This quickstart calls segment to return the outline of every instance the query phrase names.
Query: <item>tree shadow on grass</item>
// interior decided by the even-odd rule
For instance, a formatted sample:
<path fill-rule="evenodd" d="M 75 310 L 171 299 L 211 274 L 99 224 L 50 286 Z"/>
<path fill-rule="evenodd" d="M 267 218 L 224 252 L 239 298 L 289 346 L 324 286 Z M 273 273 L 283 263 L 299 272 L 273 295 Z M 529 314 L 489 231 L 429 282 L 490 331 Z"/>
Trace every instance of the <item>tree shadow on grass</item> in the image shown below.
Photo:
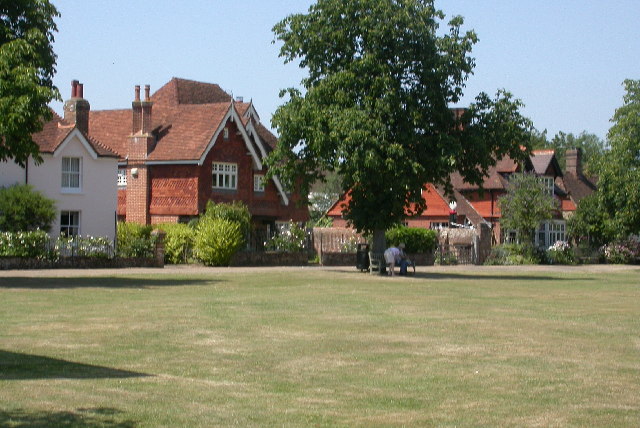
<path fill-rule="evenodd" d="M 494 281 L 565 281 L 571 279 L 560 276 L 544 275 L 524 275 L 504 274 L 506 275 L 480 273 L 475 274 L 471 271 L 468 273 L 444 272 L 422 272 L 418 271 L 414 273 L 409 267 L 409 273 L 406 278 L 416 278 L 428 280 L 456 280 L 479 281 L 487 280 Z M 370 277 L 371 279 L 386 278 L 390 278 L 387 274 L 380 275 L 370 275 L 367 270 L 364 272 L 354 271 L 354 274 Z M 396 267 L 396 274 L 394 278 L 405 278 L 404 276 L 399 275 Z M 591 278 L 582 278 L 585 280 L 594 280 Z M 336 269 L 335 272 L 345 272 Z"/>
<path fill-rule="evenodd" d="M 20 409 L 8 411 L 0 409 L 0 426 L 4 427 L 27 428 L 77 428 L 83 427 L 90 428 L 94 427 L 115 428 L 132 428 L 136 426 L 135 422 L 130 420 L 118 421 L 118 416 L 124 413 L 119 410 L 111 408 L 102 407 L 100 408 L 94 408 L 78 409 L 74 412 L 66 411 L 31 411 Z"/>
<path fill-rule="evenodd" d="M 478 274 L 462 273 L 455 273 L 449 272 L 445 273 L 439 272 L 416 272 L 415 275 L 409 274 L 417 278 L 435 280 L 463 280 L 482 281 L 486 280 L 495 281 L 564 281 L 571 279 L 560 276 L 540 275 L 515 275 L 511 274 L 507 275 Z"/>
<path fill-rule="evenodd" d="M 118 378 L 146 377 L 151 375 L 135 372 L 94 365 L 73 362 L 55 358 L 0 350 L 0 380 L 25 380 L 48 379 L 85 379 Z"/>
<path fill-rule="evenodd" d="M 53 289 L 76 288 L 130 288 L 143 289 L 170 286 L 189 286 L 210 284 L 221 280 L 207 279 L 177 279 L 157 277 L 138 278 L 122 277 L 0 277 L 0 289 L 4 288 L 11 289 Z"/>

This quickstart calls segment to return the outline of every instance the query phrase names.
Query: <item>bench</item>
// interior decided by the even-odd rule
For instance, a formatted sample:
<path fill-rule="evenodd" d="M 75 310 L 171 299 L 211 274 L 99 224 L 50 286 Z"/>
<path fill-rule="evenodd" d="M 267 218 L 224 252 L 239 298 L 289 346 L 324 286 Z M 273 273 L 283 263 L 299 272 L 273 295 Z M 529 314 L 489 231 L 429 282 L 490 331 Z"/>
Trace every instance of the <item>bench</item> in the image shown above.
<path fill-rule="evenodd" d="M 383 275 L 386 271 L 386 264 L 384 260 L 384 257 L 382 253 L 377 253 L 369 252 L 369 270 L 370 274 L 376 274 Z"/>

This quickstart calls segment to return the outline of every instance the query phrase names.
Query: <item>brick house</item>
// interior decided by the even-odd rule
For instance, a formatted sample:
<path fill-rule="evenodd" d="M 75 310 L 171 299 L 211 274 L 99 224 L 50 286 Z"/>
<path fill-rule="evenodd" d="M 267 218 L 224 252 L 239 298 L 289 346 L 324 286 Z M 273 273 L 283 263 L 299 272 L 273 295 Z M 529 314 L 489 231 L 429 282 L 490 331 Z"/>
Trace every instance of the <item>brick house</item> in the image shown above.
<path fill-rule="evenodd" d="M 456 223 L 469 226 L 477 226 L 482 222 L 491 226 L 494 244 L 515 238 L 512 231 L 501 231 L 500 222 L 501 215 L 498 200 L 507 191 L 508 179 L 511 174 L 522 172 L 533 172 L 542 180 L 549 192 L 558 202 L 559 209 L 554 215 L 553 219 L 542 223 L 536 232 L 535 241 L 537 245 L 547 247 L 559 240 L 566 241 L 566 219 L 574 213 L 581 199 L 596 190 L 595 184 L 581 172 L 581 153 L 579 149 L 573 149 L 566 152 L 567 165 L 566 172 L 562 172 L 553 150 L 535 150 L 524 164 L 519 164 L 508 157 L 503 158 L 490 168 L 481 188 L 465 182 L 460 174 L 452 173 L 451 180 L 454 190 L 453 199 L 457 202 L 456 213 Z M 421 215 L 408 218 L 405 223 L 411 227 L 422 227 L 436 229 L 449 226 L 451 210 L 449 206 L 449 199 L 442 188 L 427 184 L 422 192 L 428 208 Z M 345 227 L 346 223 L 341 214 L 342 206 L 349 201 L 348 193 L 334 204 L 327 213 L 337 227 Z"/>
<path fill-rule="evenodd" d="M 0 162 L 0 186 L 9 186 L 15 184 L 29 184 L 46 197 L 55 201 L 57 214 L 49 232 L 50 236 L 67 235 L 100 236 L 114 240 L 116 228 L 117 190 L 114 179 L 117 169 L 117 155 L 94 137 L 89 126 L 90 103 L 83 97 L 83 85 L 73 80 L 71 96 L 64 104 L 64 119 L 54 113 L 52 119 L 43 125 L 43 130 L 32 136 L 38 146 L 43 163 L 37 164 L 29 158 L 25 169 L 12 162 Z"/>
<path fill-rule="evenodd" d="M 188 221 L 203 213 L 208 201 L 223 202 L 242 201 L 248 206 L 255 226 L 263 228 L 271 227 L 280 222 L 308 220 L 307 206 L 298 204 L 300 196 L 286 192 L 277 177 L 266 181 L 264 159 L 277 143 L 277 138 L 263 126 L 252 102 L 246 103 L 229 95 L 217 85 L 174 78 L 151 96 L 148 84 L 144 89 L 144 98 L 141 98 L 140 87 L 136 85 L 131 109 L 91 111 L 90 120 L 93 135 L 118 155 L 118 219 L 145 224 Z"/>

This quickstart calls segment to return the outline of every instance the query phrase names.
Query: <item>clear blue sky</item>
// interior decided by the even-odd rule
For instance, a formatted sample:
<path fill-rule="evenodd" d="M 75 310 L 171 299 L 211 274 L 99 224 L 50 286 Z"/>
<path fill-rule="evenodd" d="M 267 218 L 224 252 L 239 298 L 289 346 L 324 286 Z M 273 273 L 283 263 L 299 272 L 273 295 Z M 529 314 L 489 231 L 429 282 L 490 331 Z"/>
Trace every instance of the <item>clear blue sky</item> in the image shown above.
<path fill-rule="evenodd" d="M 278 56 L 279 45 L 273 43 L 272 26 L 288 14 L 305 12 L 313 1 L 307 0 L 116 0 L 102 1 L 52 0 L 61 13 L 55 45 L 58 61 L 55 83 L 64 99 L 70 98 L 70 80 L 77 79 L 84 84 L 84 94 L 94 109 L 128 108 L 133 97 L 134 84 L 150 84 L 153 92 L 174 77 L 216 83 L 229 92 L 253 100 L 263 122 L 269 127 L 272 114 L 281 102 L 278 95 L 280 89 L 298 85 L 304 74 L 293 64 L 285 65 Z M 584 130 L 605 138 L 615 109 L 622 104 L 622 81 L 627 78 L 640 79 L 640 0 L 439 0 L 435 4 L 449 16 L 462 15 L 465 19 L 465 28 L 475 30 L 480 40 L 472 52 L 477 61 L 475 73 L 469 80 L 463 105 L 468 104 L 481 90 L 493 95 L 499 87 L 509 90 L 526 104 L 524 112 L 539 130 L 547 130 L 550 137 L 559 131 L 579 133 Z M 62 103 L 55 103 L 52 107 L 61 114 Z"/>

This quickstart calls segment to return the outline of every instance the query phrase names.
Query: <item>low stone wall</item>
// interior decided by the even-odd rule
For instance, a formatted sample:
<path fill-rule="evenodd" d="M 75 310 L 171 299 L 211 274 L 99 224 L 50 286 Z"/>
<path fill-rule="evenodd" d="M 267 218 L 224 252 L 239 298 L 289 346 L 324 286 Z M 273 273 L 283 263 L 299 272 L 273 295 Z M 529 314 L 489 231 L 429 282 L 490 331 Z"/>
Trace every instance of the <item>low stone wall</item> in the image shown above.
<path fill-rule="evenodd" d="M 416 266 L 433 266 L 435 262 L 435 257 L 434 253 L 422 253 L 418 254 L 407 254 L 408 259 L 414 262 Z"/>
<path fill-rule="evenodd" d="M 238 252 L 233 257 L 229 266 L 306 266 L 308 263 L 308 257 L 306 252 L 297 252 L 293 253 L 279 252 Z"/>
<path fill-rule="evenodd" d="M 353 253 L 323 252 L 321 256 L 320 264 L 324 266 L 356 266 L 357 258 L 357 254 Z"/>
<path fill-rule="evenodd" d="M 0 270 L 35 269 L 93 269 L 141 267 L 163 267 L 164 263 L 159 264 L 156 258 L 118 258 L 84 257 L 67 257 L 56 260 L 50 260 L 31 258 L 5 257 L 0 257 Z"/>

